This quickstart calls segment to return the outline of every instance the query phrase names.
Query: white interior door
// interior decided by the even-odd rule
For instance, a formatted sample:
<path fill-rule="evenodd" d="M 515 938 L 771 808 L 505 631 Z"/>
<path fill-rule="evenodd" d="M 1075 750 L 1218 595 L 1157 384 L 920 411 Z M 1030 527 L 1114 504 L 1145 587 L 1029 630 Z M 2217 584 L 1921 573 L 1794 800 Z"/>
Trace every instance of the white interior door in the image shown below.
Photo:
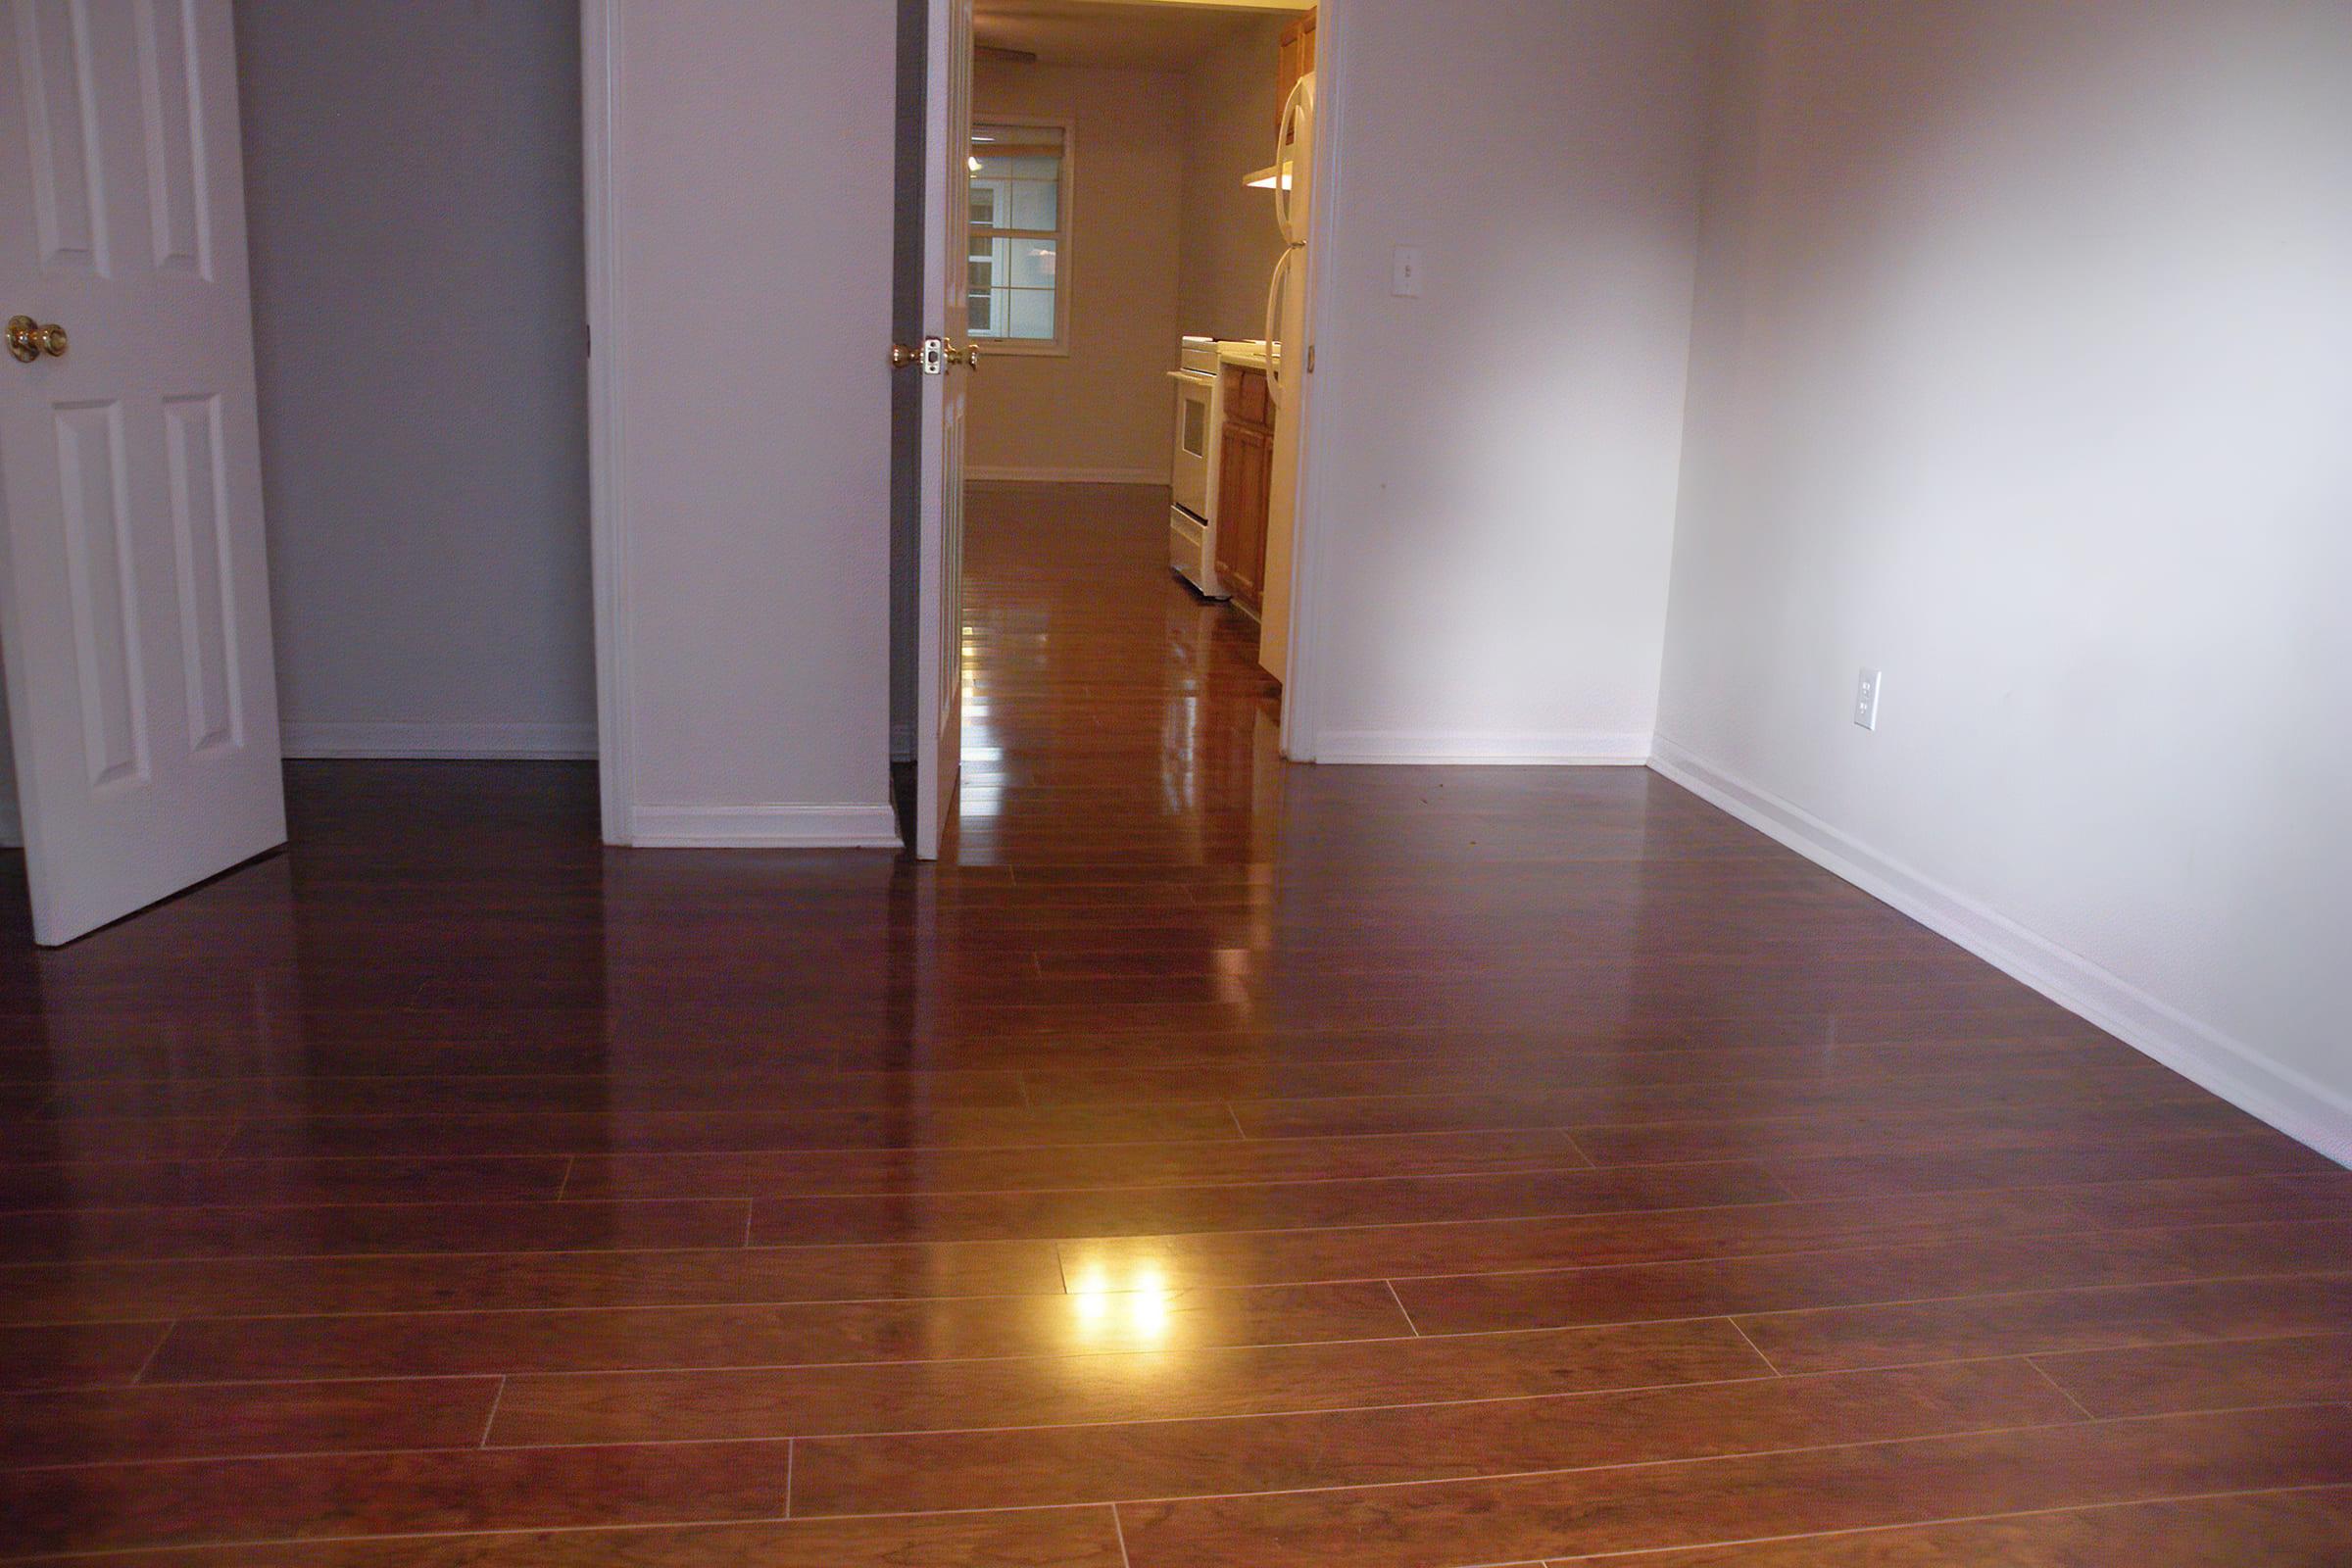
<path fill-rule="evenodd" d="M 0 313 L 65 331 L 30 363 L 0 356 L 0 641 L 37 941 L 61 944 L 279 844 L 285 837 L 264 544 L 230 0 L 10 0 L 0 44 Z"/>
<path fill-rule="evenodd" d="M 961 751 L 963 463 L 968 376 L 977 360 L 968 341 L 970 77 L 972 0 L 932 0 L 926 88 L 926 161 L 923 327 L 945 347 L 922 365 L 918 662 L 917 666 L 915 849 L 918 858 L 936 860 L 954 804 Z"/>

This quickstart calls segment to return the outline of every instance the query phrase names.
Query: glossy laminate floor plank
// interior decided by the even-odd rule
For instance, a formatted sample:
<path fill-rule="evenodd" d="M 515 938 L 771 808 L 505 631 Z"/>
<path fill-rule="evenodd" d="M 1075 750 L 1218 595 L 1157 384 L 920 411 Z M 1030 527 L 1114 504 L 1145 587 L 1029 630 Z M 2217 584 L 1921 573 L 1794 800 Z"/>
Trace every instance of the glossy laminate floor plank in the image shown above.
<path fill-rule="evenodd" d="M 2271 1403 L 2283 1404 L 2352 1401 L 2352 1332 L 2052 1354 L 2036 1357 L 2034 1362 L 2090 1414 L 2101 1416 L 2150 1414 Z"/>
<path fill-rule="evenodd" d="M 2258 1273 L 2251 1277 L 2150 1285 L 2019 1291 L 1740 1316 L 1740 1327 L 1782 1369 L 1793 1372 L 1921 1363 L 1954 1358 L 2145 1346 L 2244 1337 L 2324 1334 L 2352 1322 L 2352 1264 L 2339 1256 L 2309 1275 Z"/>
<path fill-rule="evenodd" d="M 331 1540 L 122 1551 L 100 1558 L 107 1568 L 742 1568 L 751 1563 L 762 1568 L 1125 1568 L 1116 1524 L 1107 1507 L 897 1518 L 884 1520 L 850 1518 L 626 1529 L 534 1530 L 379 1540 Z M 89 1564 L 92 1558 L 26 1557 L 26 1562 Z"/>
<path fill-rule="evenodd" d="M 70 1207 L 187 1206 L 555 1200 L 563 1192 L 569 1161 L 565 1156 L 513 1158 L 341 1160 L 139 1160 L 63 1164 L 0 1164 L 0 1209 Z"/>
<path fill-rule="evenodd" d="M 792 1455 L 784 1444 L 659 1445 L 493 1450 L 476 1447 L 351 1454 L 92 1465 L 0 1472 L 0 1510 L 11 1550 L 23 1556 L 69 1548 L 105 1550 L 306 1538 L 776 1518 L 785 1512 Z"/>
<path fill-rule="evenodd" d="M 305 1453 L 365 1447 L 389 1450 L 476 1446 L 485 1433 L 500 1386 L 496 1377 L 196 1387 L 140 1387 L 18 1395 L 0 1400 L 0 1466 L 66 1465 L 188 1458 Z"/>
<path fill-rule="evenodd" d="M 2352 1477 L 2352 1409 L 2307 1408 L 2082 1423 L 1995 1433 L 1503 1479 L 1118 1505 L 1132 1568 L 1205 1568 L 1248 1559 L 1253 1543 L 1278 1541 L 1284 1564 L 1383 1568 L 1440 1568 L 1731 1541 L 1802 1531 L 1914 1523 L 1984 1513 L 2155 1499 L 2197 1494 L 2343 1484 Z"/>
<path fill-rule="evenodd" d="M 1874 1082 L 1879 1076 L 1916 1078 L 1943 1073 L 1982 1074 L 1990 1061 L 2009 1071 L 2030 1072 L 2106 1065 L 2145 1066 L 2125 1048 L 2106 1041 L 1882 1046 L 1830 1053 L 1802 1045 L 1646 1053 L 1572 1052 L 1377 1056 L 1350 1061 L 1261 1062 L 1243 1066 L 1215 1063 L 1030 1070 L 1020 1075 L 1032 1102 L 1044 1104 L 1278 1101 L 1357 1097 L 1383 1098 L 1506 1092 L 1511 1094 L 1648 1083 Z"/>
<path fill-rule="evenodd" d="M 968 511 L 965 777 L 942 861 L 832 851 L 612 852 L 598 844 L 595 771 L 575 764 L 292 763 L 289 848 L 59 951 L 31 947 L 22 902 L 0 902 L 0 1555 L 143 1568 L 1045 1568 L 1535 1563 L 1546 1555 L 1803 1536 L 1831 1561 L 1866 1537 L 1947 1563 L 1977 1547 L 2051 1564 L 2088 1538 L 2045 1521 L 2113 1516 L 2113 1539 L 2260 1561 L 2326 1560 L 2344 1438 L 2334 1353 L 2352 1327 L 2352 1210 L 2333 1167 L 1659 777 L 1632 769 L 1290 767 L 1278 758 L 1279 698 L 1237 612 L 1199 601 L 1165 568 L 1165 491 L 975 486 Z"/>
<path fill-rule="evenodd" d="M 565 1191 L 570 1197 L 735 1196 L 781 1199 L 835 1196 L 1117 1191 L 1155 1187 L 1206 1187 L 1587 1168 L 1591 1165 L 1567 1135 L 1547 1128 L 1499 1132 L 1249 1142 L 1136 1143 L 1104 1148 L 1075 1148 L 579 1156 Z"/>
<path fill-rule="evenodd" d="M 258 1117 L 242 1120 L 224 1152 L 232 1157 L 377 1155 L 605 1153 L 614 1151 L 691 1152 L 940 1147 L 984 1148 L 1235 1139 L 1241 1136 L 1222 1105 L 1063 1107 L 1053 1109 L 909 1106 L 902 1110 L 810 1111 L 743 1109 L 683 1112 L 640 1110 L 622 1104 L 607 1112 L 441 1115 Z"/>
<path fill-rule="evenodd" d="M 1930 1369 L 1708 1385 L 1699 1387 L 1188 1422 L 1037 1428 L 1018 1431 L 803 1441 L 796 1449 L 796 1513 L 861 1513 L 1250 1494 L 1513 1474 L 2065 1423 L 2082 1416 L 2026 1362 L 2006 1361 Z"/>
<path fill-rule="evenodd" d="M 1502 1398 L 1773 1377 L 1772 1369 L 1732 1324 L 1718 1319 L 1503 1335 L 1202 1348 L 1176 1358 L 1158 1351 L 770 1370 L 510 1378 L 490 1436 L 498 1444 L 645 1441 L 656 1437 L 747 1438 L 938 1431 L 1221 1417 L 1466 1399 Z"/>
<path fill-rule="evenodd" d="M 2002 1568 L 2335 1568 L 2352 1559 L 2352 1488 L 2322 1488 L 2090 1507 L 1938 1524 L 1805 1536 L 1686 1550 L 1554 1560 L 1551 1568 L 1570 1562 L 1625 1568 L 1981 1568 L 1997 1563 Z"/>
<path fill-rule="evenodd" d="M 1607 1273 L 1626 1265 L 1823 1253 L 1835 1271 L 1838 1254 L 1872 1250 L 1860 1262 L 1906 1244 L 1958 1246 L 1969 1238 L 2004 1243 L 2022 1238 L 2299 1220 L 2352 1224 L 2352 1172 L 2291 1176 L 1975 1192 L 1869 1200 L 1727 1203 L 1677 1209 L 1427 1223 L 1395 1222 L 1348 1229 L 1257 1231 L 1077 1240 L 1059 1247 L 1068 1277 L 1126 1279 L 1148 1270 L 1170 1285 L 1242 1285 L 1382 1277 L 1398 1282 L 1407 1301 L 1432 1304 L 1425 1331 L 1527 1326 L 1461 1319 L 1471 1296 L 1546 1298 L 1583 1292 L 1588 1280 L 1628 1285 L 1674 1276 Z M 2105 1256 L 2123 1244 L 2099 1242 L 2083 1257 Z M 2117 1254 L 2146 1256 L 2146 1245 Z M 1945 1259 L 1965 1268 L 1965 1253 Z"/>
<path fill-rule="evenodd" d="M 2238 1139 L 2255 1125 L 2244 1113 L 2212 1099 L 2166 1099 L 2151 1101 L 2093 1102 L 1856 1110 L 1760 1119 L 1671 1120 L 1647 1125 L 1586 1125 L 1566 1128 L 1594 1163 L 1605 1166 L 1710 1159 L 1749 1159 L 1773 1162 L 1889 1154 L 1928 1148 L 1986 1153 L 2076 1148 L 2087 1142 L 2114 1143 L 2211 1135 Z"/>
<path fill-rule="evenodd" d="M 2352 1221 L 2318 1221 L 2082 1234 L 2016 1240 L 1989 1239 L 1772 1256 L 1406 1280 L 1395 1288 L 1423 1333 L 1476 1332 L 1692 1315 L 1745 1314 L 1793 1308 L 1993 1294 L 2043 1284 L 2100 1285 L 2322 1271 L 2340 1267 L 2352 1244 Z"/>
<path fill-rule="evenodd" d="M 1779 1202 L 1787 1192 L 1756 1166 L 1730 1163 L 1636 1168 L 1607 1173 L 1581 1169 L 1521 1174 L 1285 1183 L 1276 1185 L 1091 1190 L 1037 1193 L 760 1200 L 754 1205 L 750 1233 L 754 1244 L 870 1241 L 893 1236 L 946 1240 L 1093 1237 L 1388 1225 L 1416 1221 L 1606 1212 L 1730 1203 Z"/>
<path fill-rule="evenodd" d="M 0 1328 L 0 1391 L 64 1389 L 131 1383 L 157 1350 L 170 1325 L 166 1322 L 148 1321 L 100 1324 L 62 1324 Z"/>
<path fill-rule="evenodd" d="M 1410 1330 L 1387 1286 L 1343 1284 L 1230 1291 L 1127 1291 L 1122 1293 L 714 1307 L 430 1313 L 189 1320 L 176 1324 L 146 1372 L 151 1382 L 215 1382 L 281 1378 L 621 1370 L 655 1367 L 747 1367 L 1027 1355 L 1084 1349 L 1164 1348 L 1382 1338 Z"/>
<path fill-rule="evenodd" d="M 2172 1138 L 2127 1139 L 2032 1150 L 2004 1149 L 1986 1152 L 1931 1150 L 1771 1161 L 1774 1178 L 1797 1198 L 1865 1197 L 1952 1190 L 2297 1171 L 2325 1171 L 2339 1168 L 2315 1151 L 2266 1127 L 2256 1132 Z"/>
<path fill-rule="evenodd" d="M 33 1324 L 304 1314 L 683 1306 L 1062 1294 L 1064 1283 L 1056 1251 L 1048 1243 L 970 1243 L 845 1248 L 508 1253 L 0 1265 L 0 1319 Z"/>
<path fill-rule="evenodd" d="M 84 1259 L 143 1259 L 391 1253 L 461 1253 L 705 1248 L 742 1243 L 749 1219 L 749 1204 L 736 1200 L 679 1200 L 642 1202 L 418 1202 L 382 1204 L 110 1208 L 94 1206 L 0 1214 L 0 1263 Z"/>

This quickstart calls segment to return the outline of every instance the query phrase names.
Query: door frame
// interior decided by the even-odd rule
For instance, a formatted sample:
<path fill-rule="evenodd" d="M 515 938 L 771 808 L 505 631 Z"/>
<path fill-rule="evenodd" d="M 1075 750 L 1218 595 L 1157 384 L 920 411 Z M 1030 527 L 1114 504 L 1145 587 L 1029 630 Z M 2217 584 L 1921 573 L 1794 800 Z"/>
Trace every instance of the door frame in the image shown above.
<path fill-rule="evenodd" d="M 621 90 L 615 40 L 620 0 L 582 0 L 584 230 L 588 348 L 587 365 L 589 502 L 601 823 L 604 842 L 617 847 L 633 844 L 634 723 L 628 697 L 627 576 L 629 530 L 619 465 L 623 448 L 620 412 L 621 259 L 613 240 L 612 217 L 615 196 L 611 152 Z"/>
<path fill-rule="evenodd" d="M 1333 399 L 1313 389 L 1328 302 L 1339 278 L 1332 237 L 1343 185 L 1346 95 L 1344 80 L 1352 0 L 1318 0 L 1316 34 L 1316 112 L 1307 231 L 1307 283 L 1304 306 L 1307 388 L 1293 522 L 1288 667 L 1284 675 L 1280 737 L 1282 756 L 1297 762 L 1317 760 L 1323 705 L 1332 672 L 1321 644 L 1322 611 L 1331 599 L 1327 564 L 1332 556 L 1334 523 L 1324 503 L 1333 486 L 1328 472 Z"/>
<path fill-rule="evenodd" d="M 612 214 L 617 197 L 610 149 L 625 84 L 615 44 L 621 0 L 582 0 L 584 234 L 589 351 L 587 368 L 589 498 L 601 816 L 604 842 L 619 847 L 634 843 L 635 720 L 629 704 L 628 587 L 631 531 L 619 467 L 622 440 L 619 388 L 626 369 L 616 349 L 623 340 L 621 258 L 614 244 Z M 1281 742 L 1283 755 L 1301 763 L 1316 760 L 1329 671 L 1321 633 L 1335 525 L 1327 510 L 1333 398 L 1309 394 L 1303 426 L 1293 545 L 1291 640 L 1282 706 Z M 1349 0 L 1320 0 L 1317 46 L 1318 108 L 1308 232 L 1306 333 L 1312 367 L 1338 272 L 1332 240 L 1344 181 Z"/>

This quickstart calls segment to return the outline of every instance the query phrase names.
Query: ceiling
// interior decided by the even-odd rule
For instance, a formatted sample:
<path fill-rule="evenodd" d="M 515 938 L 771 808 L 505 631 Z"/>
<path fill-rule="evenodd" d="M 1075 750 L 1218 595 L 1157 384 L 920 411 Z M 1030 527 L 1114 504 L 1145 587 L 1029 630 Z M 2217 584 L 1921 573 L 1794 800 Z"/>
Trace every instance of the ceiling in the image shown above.
<path fill-rule="evenodd" d="M 1115 3 L 1111 0 L 974 0 L 974 27 L 976 44 L 1035 53 L 1041 64 L 1172 71 L 1185 69 L 1262 16 L 1302 11 L 1311 0 L 1267 0 L 1255 5 L 1226 5 L 1191 0 L 1158 0 L 1154 3 Z"/>

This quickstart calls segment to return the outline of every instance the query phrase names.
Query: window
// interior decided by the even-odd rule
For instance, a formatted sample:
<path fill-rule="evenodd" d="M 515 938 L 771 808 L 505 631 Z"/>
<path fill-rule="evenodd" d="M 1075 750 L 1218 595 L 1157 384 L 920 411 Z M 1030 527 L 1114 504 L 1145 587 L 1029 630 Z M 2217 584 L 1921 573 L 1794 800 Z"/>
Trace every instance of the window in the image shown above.
<path fill-rule="evenodd" d="M 973 127 L 970 157 L 969 335 L 1007 347 L 1054 353 L 1063 348 L 1067 244 L 1067 132 L 1063 126 L 1033 124 L 978 124 Z"/>

